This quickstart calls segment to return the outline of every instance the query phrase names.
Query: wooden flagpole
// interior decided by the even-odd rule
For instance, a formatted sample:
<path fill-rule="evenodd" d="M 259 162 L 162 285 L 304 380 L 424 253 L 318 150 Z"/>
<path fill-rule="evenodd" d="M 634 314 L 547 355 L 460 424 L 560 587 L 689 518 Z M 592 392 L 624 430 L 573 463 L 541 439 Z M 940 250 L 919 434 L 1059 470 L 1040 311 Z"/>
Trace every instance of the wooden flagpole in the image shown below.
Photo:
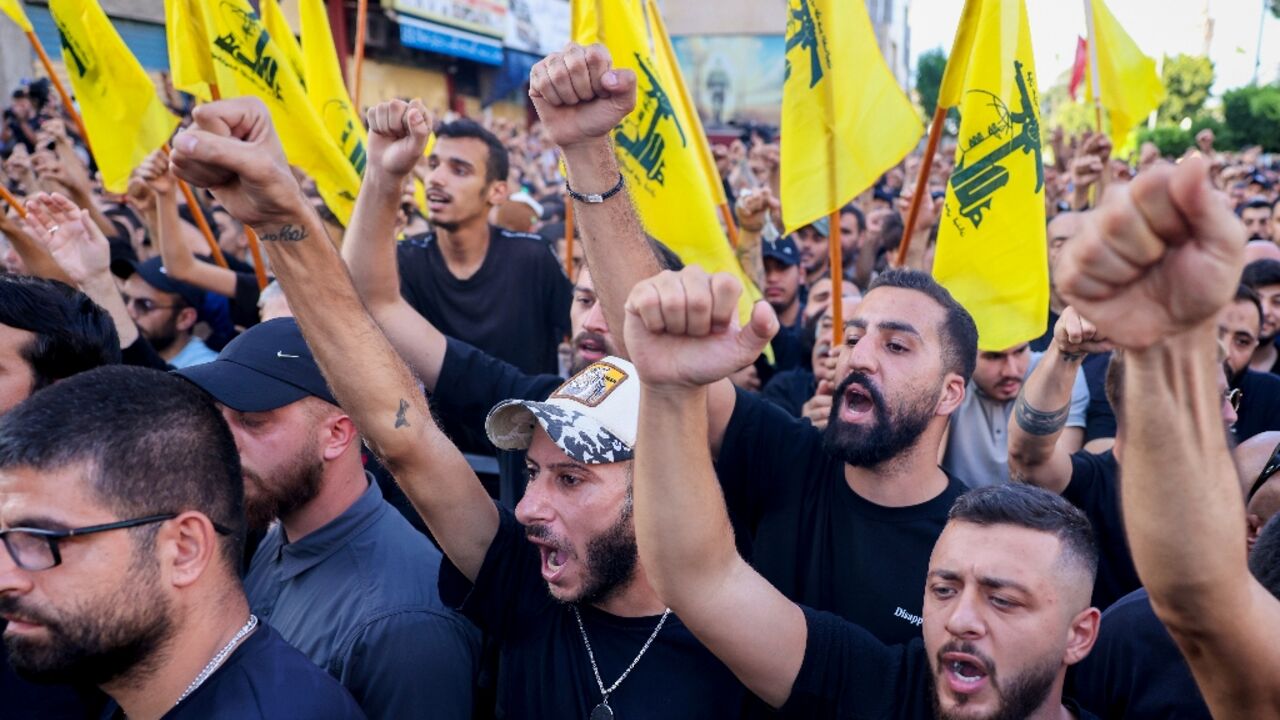
<path fill-rule="evenodd" d="M 362 69 L 365 51 L 368 15 L 368 0 L 358 0 L 356 22 L 357 26 L 354 47 L 354 59 L 352 100 L 357 113 L 361 112 L 361 99 Z"/>
<path fill-rule="evenodd" d="M 7 188 L 0 184 L 0 198 L 13 207 L 21 218 L 25 218 L 27 214 L 25 209 L 15 196 L 10 193 Z"/>
<path fill-rule="evenodd" d="M 840 226 L 840 206 L 829 215 L 829 260 L 830 268 L 829 273 L 832 287 L 831 294 L 831 309 L 833 324 L 832 348 L 839 348 L 843 342 L 844 327 L 843 310 L 843 255 Z"/>
<path fill-rule="evenodd" d="M 894 265 L 900 267 L 904 264 L 908 249 L 918 218 L 920 206 L 928 187 L 928 180 L 931 173 L 933 159 L 936 153 L 948 109 L 939 105 L 935 111 L 921 165 L 919 170 L 915 189 L 905 222 L 904 234 L 899 246 Z"/>

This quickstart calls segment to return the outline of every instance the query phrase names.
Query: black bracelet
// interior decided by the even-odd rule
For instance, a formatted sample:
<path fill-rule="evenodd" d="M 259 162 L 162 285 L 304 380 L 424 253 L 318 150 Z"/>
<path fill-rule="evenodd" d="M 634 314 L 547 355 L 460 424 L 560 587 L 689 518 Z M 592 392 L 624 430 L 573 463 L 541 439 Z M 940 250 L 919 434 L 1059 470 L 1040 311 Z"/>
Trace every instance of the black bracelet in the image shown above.
<path fill-rule="evenodd" d="M 565 188 L 570 197 L 577 201 L 589 204 L 599 204 L 612 197 L 622 190 L 624 183 L 624 178 L 620 172 L 618 180 L 614 187 L 602 194 L 584 194 L 577 192 L 570 187 L 567 178 L 565 182 Z"/>

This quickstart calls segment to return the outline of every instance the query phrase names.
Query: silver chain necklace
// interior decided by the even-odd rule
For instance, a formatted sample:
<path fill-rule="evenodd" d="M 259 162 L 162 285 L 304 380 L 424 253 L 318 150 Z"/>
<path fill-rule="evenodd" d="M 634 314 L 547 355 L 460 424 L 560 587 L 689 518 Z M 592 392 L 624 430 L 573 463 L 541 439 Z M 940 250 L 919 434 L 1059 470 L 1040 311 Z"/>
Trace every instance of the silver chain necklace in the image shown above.
<path fill-rule="evenodd" d="M 251 614 L 248 620 L 222 649 L 217 652 L 209 662 L 189 685 L 175 703 L 175 707 L 202 685 L 236 647 L 258 624 L 257 616 Z"/>
<path fill-rule="evenodd" d="M 602 701 L 590 713 L 589 720 L 612 720 L 614 713 L 608 702 L 609 697 L 628 676 L 654 641 L 671 612 L 670 608 L 666 608 L 653 632 L 646 641 L 637 655 L 626 669 L 612 685 L 606 689 L 601 678 L 588 636 L 585 630 L 581 616 L 576 605 L 570 605 L 585 645 L 592 668 L 595 680 L 602 695 Z"/>

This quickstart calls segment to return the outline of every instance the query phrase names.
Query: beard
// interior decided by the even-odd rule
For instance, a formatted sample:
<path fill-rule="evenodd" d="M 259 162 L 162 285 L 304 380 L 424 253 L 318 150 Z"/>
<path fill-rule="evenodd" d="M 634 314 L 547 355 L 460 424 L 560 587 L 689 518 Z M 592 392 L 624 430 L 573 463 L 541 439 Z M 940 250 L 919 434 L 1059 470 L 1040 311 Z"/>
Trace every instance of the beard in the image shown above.
<path fill-rule="evenodd" d="M 48 637 L 40 639 L 6 634 L 4 638 L 10 664 L 23 677 L 34 682 L 101 686 L 125 675 L 144 676 L 164 662 L 163 648 L 174 630 L 170 601 L 158 590 L 158 568 L 153 557 L 139 557 L 127 576 L 110 597 L 88 597 L 64 610 L 42 609 L 23 605 L 16 596 L 0 596 L 0 612 L 44 625 Z"/>
<path fill-rule="evenodd" d="M 930 696 L 934 707 L 934 716 L 939 720 L 1023 720 L 1031 715 L 1044 704 L 1056 679 L 1061 666 L 1061 658 L 1048 658 L 1003 682 L 997 677 L 994 661 L 980 653 L 969 643 L 952 641 L 943 646 L 938 652 L 929 677 L 931 688 Z M 954 651 L 971 655 L 983 661 L 990 672 L 989 680 L 999 699 L 999 706 L 990 714 L 979 716 L 962 712 L 967 700 L 963 695 L 951 712 L 944 711 L 941 705 L 937 678 L 942 672 L 942 654 Z"/>
<path fill-rule="evenodd" d="M 873 468 L 897 456 L 915 444 L 934 414 L 934 405 L 938 388 L 910 403 L 901 403 L 892 414 L 883 395 L 864 373 L 854 371 L 849 374 L 836 389 L 827 427 L 824 433 L 824 447 L 828 453 L 855 467 Z M 845 402 L 845 392 L 855 383 L 865 391 L 874 409 L 874 420 L 869 428 L 844 422 L 839 416 Z"/>
<path fill-rule="evenodd" d="M 618 519 L 612 526 L 588 541 L 586 547 L 582 588 L 575 598 L 556 598 L 563 603 L 599 604 L 609 599 L 634 577 L 638 561 L 638 554 L 634 527 L 631 515 L 631 498 L 629 493 Z M 526 536 L 553 543 L 561 553 L 570 553 L 570 543 L 554 535 L 543 525 L 531 525 L 526 527 Z"/>
<path fill-rule="evenodd" d="M 247 524 L 250 529 L 264 530 L 273 520 L 287 516 L 310 502 L 318 495 L 323 477 L 323 462 L 318 459 L 318 446 L 313 441 L 305 447 L 287 464 L 273 471 L 269 480 L 246 466 L 242 470 L 246 485 L 246 490 L 244 507 Z"/>
<path fill-rule="evenodd" d="M 172 312 L 168 320 L 157 330 L 146 336 L 146 339 L 156 352 L 162 352 L 166 351 L 172 347 L 176 341 L 178 335 L 177 324 L 177 316 L 176 312 Z"/>
<path fill-rule="evenodd" d="M 571 345 L 573 352 L 570 376 L 576 375 L 590 365 L 578 350 L 584 341 L 591 341 L 599 346 L 605 355 L 617 355 L 616 351 L 602 334 L 584 331 L 573 338 Z"/>

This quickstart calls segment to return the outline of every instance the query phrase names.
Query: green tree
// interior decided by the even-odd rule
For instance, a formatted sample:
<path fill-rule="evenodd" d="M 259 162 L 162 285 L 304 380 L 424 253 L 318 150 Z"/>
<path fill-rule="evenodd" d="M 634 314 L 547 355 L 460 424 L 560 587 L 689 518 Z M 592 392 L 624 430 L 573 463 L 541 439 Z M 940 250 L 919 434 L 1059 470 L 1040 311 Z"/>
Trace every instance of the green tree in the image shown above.
<path fill-rule="evenodd" d="M 937 104 L 940 86 L 947 62 L 947 56 L 939 47 L 922 53 L 918 58 L 915 84 L 926 118 L 930 118 L 934 115 Z"/>
<path fill-rule="evenodd" d="M 1209 91 L 1215 79 L 1215 72 L 1213 64 L 1207 57 L 1179 54 L 1171 57 L 1167 56 L 1163 60 L 1162 77 L 1167 93 L 1166 99 L 1159 108 L 1159 118 L 1175 124 L 1188 117 L 1194 118 L 1200 112 L 1209 96 Z"/>
<path fill-rule="evenodd" d="M 1223 117 L 1229 135 L 1228 144 L 1235 147 L 1259 145 L 1267 152 L 1280 151 L 1280 89 L 1275 86 L 1259 86 L 1249 85 L 1225 92 L 1223 96 Z"/>

